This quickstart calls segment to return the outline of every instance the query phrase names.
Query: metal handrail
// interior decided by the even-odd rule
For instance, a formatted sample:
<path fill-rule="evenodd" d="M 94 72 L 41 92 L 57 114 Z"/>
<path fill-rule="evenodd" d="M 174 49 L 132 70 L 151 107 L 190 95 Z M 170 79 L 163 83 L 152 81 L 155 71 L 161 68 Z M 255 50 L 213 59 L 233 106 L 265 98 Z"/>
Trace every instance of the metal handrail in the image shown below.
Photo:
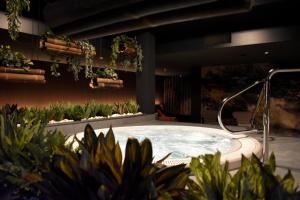
<path fill-rule="evenodd" d="M 271 79 L 274 75 L 279 73 L 283 73 L 300 72 L 300 71 L 299 67 L 298 69 L 271 69 L 269 72 L 264 85 L 265 93 L 265 100 L 263 116 L 263 128 L 264 126 L 263 133 L 263 160 L 264 162 L 268 160 L 269 154 L 269 144 L 268 140 L 270 127 L 270 87 Z"/>
<path fill-rule="evenodd" d="M 231 133 L 249 133 L 256 132 L 259 130 L 253 129 L 242 131 L 233 131 L 229 129 L 223 124 L 222 119 L 222 112 L 223 108 L 227 102 L 247 91 L 257 85 L 261 83 L 264 83 L 262 94 L 264 93 L 264 98 L 263 121 L 263 160 L 264 162 L 268 160 L 269 154 L 269 144 L 268 137 L 269 139 L 270 121 L 270 86 L 271 80 L 274 75 L 279 73 L 283 73 L 300 72 L 300 71 L 299 67 L 298 69 L 294 68 L 296 69 L 271 69 L 268 74 L 268 75 L 265 80 L 259 81 L 258 81 L 241 91 L 223 100 L 219 110 L 218 117 L 218 121 L 222 129 L 227 131 Z M 257 112 L 259 104 L 263 97 L 260 95 L 255 112 Z"/>
<path fill-rule="evenodd" d="M 250 121 L 251 127 L 254 128 L 255 124 L 255 122 L 256 114 L 259 113 L 260 106 L 262 101 L 264 97 L 264 92 L 265 94 L 264 86 L 261 91 L 257 100 L 257 103 L 255 108 L 252 114 Z"/>
<path fill-rule="evenodd" d="M 229 129 L 223 124 L 222 119 L 222 112 L 224 107 L 227 103 L 228 102 L 238 96 L 249 90 L 257 85 L 258 85 L 265 82 L 265 80 L 260 80 L 262 81 L 257 81 L 251 85 L 239 92 L 229 97 L 225 98 L 222 102 L 221 106 L 220 106 L 217 118 L 218 118 L 218 122 L 222 129 L 227 131 L 231 133 L 241 133 L 239 132 L 248 133 L 257 132 L 257 130 L 253 129 L 249 129 L 242 131 L 234 131 Z"/>

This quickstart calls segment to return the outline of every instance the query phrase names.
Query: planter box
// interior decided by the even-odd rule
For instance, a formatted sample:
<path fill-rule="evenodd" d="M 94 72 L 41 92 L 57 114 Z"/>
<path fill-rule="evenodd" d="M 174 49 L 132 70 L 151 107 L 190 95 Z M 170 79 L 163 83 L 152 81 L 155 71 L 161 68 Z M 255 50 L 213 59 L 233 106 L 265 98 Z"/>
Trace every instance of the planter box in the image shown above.
<path fill-rule="evenodd" d="M 111 124 L 113 127 L 124 126 L 131 124 L 138 123 L 155 120 L 155 114 L 140 114 L 142 115 L 124 116 L 108 118 L 98 119 L 79 121 L 68 122 L 53 124 L 49 124 L 46 126 L 46 130 L 52 130 L 52 131 L 56 129 L 61 130 L 63 134 L 67 136 L 75 134 L 79 132 L 83 132 L 86 125 L 89 124 L 95 129 L 106 128 L 108 128 Z"/>
<path fill-rule="evenodd" d="M 46 82 L 44 74 L 45 74 L 45 71 L 40 69 L 30 69 L 26 70 L 22 68 L 6 67 L 0 67 L 0 79 L 1 81 L 10 82 L 32 83 L 44 83 Z"/>
<path fill-rule="evenodd" d="M 80 46 L 73 42 L 68 43 L 62 40 L 54 38 L 48 38 L 45 40 L 40 39 L 40 48 L 50 50 L 48 51 L 53 51 L 61 53 L 77 55 L 84 55 L 84 53 L 80 47 Z M 92 50 L 92 56 L 94 56 L 96 55 L 96 51 L 94 47 Z"/>
<path fill-rule="evenodd" d="M 124 87 L 123 82 L 123 80 L 118 80 L 103 78 L 97 78 L 93 81 L 93 85 L 92 83 L 91 88 L 95 89 L 100 88 L 110 87 L 113 88 L 122 88 Z"/>

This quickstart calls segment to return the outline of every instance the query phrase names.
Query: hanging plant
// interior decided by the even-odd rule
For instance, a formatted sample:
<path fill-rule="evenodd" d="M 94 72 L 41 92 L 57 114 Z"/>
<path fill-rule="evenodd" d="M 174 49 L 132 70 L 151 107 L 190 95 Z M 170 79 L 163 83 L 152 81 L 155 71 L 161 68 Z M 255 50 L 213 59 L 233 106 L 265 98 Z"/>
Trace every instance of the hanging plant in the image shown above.
<path fill-rule="evenodd" d="M 125 35 L 122 35 L 115 37 L 111 46 L 112 50 L 111 59 L 111 65 L 116 68 L 117 64 L 125 68 L 132 67 L 137 71 L 142 71 L 142 62 L 143 56 L 141 47 L 138 43 L 136 39 L 137 38 L 132 38 Z"/>
<path fill-rule="evenodd" d="M 59 61 L 64 58 L 69 65 L 68 70 L 73 72 L 74 80 L 79 80 L 79 74 L 82 69 L 81 63 L 84 63 L 85 71 L 85 78 L 93 78 L 94 74 L 92 69 L 93 67 L 93 58 L 96 54 L 95 47 L 89 43 L 90 42 L 85 40 L 83 41 L 72 41 L 69 37 L 65 36 L 58 36 L 54 35 L 52 31 L 47 31 L 42 37 L 40 44 L 40 48 L 46 49 L 49 55 L 52 62 L 51 69 L 52 75 L 56 76 L 60 76 L 60 73 L 57 71 L 59 67 Z"/>
<path fill-rule="evenodd" d="M 114 69 L 107 67 L 100 69 L 97 70 L 95 74 L 96 74 L 97 77 L 102 78 L 106 78 L 116 80 L 118 79 L 118 75 L 116 71 Z"/>
<path fill-rule="evenodd" d="M 0 66 L 9 67 L 20 68 L 29 69 L 33 64 L 33 62 L 29 59 L 26 58 L 21 52 L 13 51 L 12 51 L 10 46 L 8 45 L 1 45 L 0 48 Z"/>
<path fill-rule="evenodd" d="M 103 88 L 107 87 L 114 88 L 122 88 L 123 86 L 123 80 L 120 80 L 119 81 L 117 72 L 114 69 L 107 67 L 103 68 L 99 68 L 95 73 L 95 75 L 93 79 L 91 79 L 89 86 L 94 89 L 99 88 Z"/>
<path fill-rule="evenodd" d="M 30 11 L 30 0 L 6 0 L 6 13 L 8 24 L 8 30 L 10 37 L 12 40 L 16 40 L 19 34 L 20 25 L 21 25 L 20 19 L 19 19 L 24 9 L 25 10 Z"/>

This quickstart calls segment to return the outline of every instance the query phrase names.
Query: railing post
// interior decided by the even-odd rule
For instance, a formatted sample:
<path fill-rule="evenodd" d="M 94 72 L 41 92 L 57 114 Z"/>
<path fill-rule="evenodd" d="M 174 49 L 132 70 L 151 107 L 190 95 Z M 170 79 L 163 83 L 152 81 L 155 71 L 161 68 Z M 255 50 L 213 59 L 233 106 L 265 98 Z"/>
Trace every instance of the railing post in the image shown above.
<path fill-rule="evenodd" d="M 270 126 L 270 77 L 268 76 L 264 85 L 265 95 L 265 99 L 263 115 L 263 162 L 265 162 L 268 160 L 269 154 L 269 142 L 268 142 Z"/>

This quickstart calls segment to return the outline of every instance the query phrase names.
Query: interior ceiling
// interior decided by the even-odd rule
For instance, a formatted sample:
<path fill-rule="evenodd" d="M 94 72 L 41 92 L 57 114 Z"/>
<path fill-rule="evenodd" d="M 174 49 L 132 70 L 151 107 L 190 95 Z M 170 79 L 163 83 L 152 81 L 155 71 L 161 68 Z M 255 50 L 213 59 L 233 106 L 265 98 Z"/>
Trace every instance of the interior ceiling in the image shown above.
<path fill-rule="evenodd" d="M 113 1 L 95 1 L 89 0 L 85 1 L 75 0 L 61 0 L 47 5 L 44 10 L 44 18 L 46 23 L 50 25 L 56 33 L 63 34 L 67 34 L 77 39 L 90 39 L 145 29 L 163 26 L 170 24 L 175 24 L 190 21 L 211 18 L 218 16 L 230 15 L 243 12 L 248 12 L 252 7 L 254 0 L 171 0 L 157 1 L 149 0 Z"/>
<path fill-rule="evenodd" d="M 157 0 L 50 0 L 42 0 L 40 1 L 32 1 L 32 8 L 30 13 L 25 13 L 24 15 L 42 20 L 52 28 L 57 33 L 68 34 L 76 38 L 96 38 L 103 37 L 109 40 L 116 34 L 121 32 L 125 32 L 130 35 L 137 35 L 145 31 L 150 32 L 155 35 L 157 48 L 159 49 L 160 45 L 175 41 L 184 41 L 190 38 L 198 38 L 204 35 L 229 33 L 237 31 L 277 26 L 282 26 L 299 25 L 300 14 L 298 11 L 297 1 L 279 0 L 168 0 L 161 1 Z M 299 62 L 300 57 L 297 52 L 300 46 L 298 41 L 282 42 L 247 46 L 224 48 L 211 48 L 187 52 L 175 52 L 171 54 L 158 54 L 157 57 L 158 68 L 162 69 L 166 68 L 173 69 L 185 70 L 191 67 L 195 67 L 203 65 L 226 64 L 257 62 Z M 0 1 L 0 9 L 5 10 L 4 1 Z M 266 51 L 270 51 L 268 55 L 263 54 Z"/>
<path fill-rule="evenodd" d="M 158 56 L 157 57 L 158 68 L 170 71 L 174 70 L 177 71 L 187 70 L 191 68 L 212 65 L 240 64 L 255 63 L 271 63 L 277 65 L 283 64 L 288 65 L 300 64 L 300 58 L 298 53 L 300 46 L 300 41 L 291 41 L 287 42 L 283 42 L 243 46 L 223 48 L 214 48 L 206 49 L 198 51 L 181 53 L 175 53 L 166 55 Z"/>

